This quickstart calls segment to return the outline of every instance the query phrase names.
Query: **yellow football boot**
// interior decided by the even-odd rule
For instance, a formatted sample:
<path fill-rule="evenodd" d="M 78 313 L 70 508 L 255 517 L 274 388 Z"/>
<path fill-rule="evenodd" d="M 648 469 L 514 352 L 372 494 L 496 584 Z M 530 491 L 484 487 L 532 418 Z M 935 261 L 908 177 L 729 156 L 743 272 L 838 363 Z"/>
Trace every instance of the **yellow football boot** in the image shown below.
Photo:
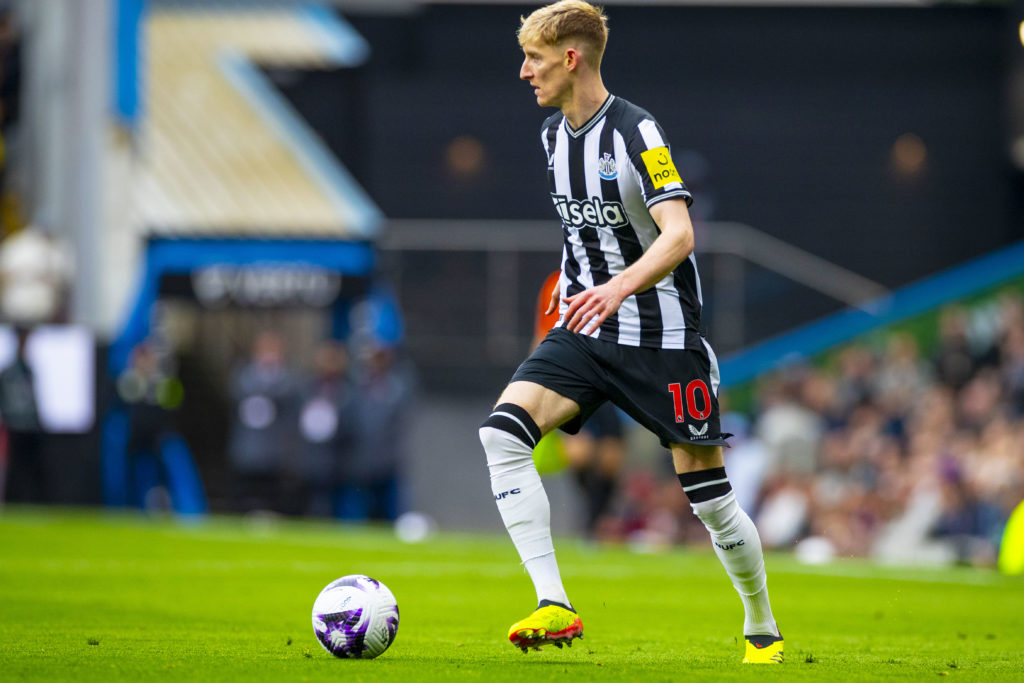
<path fill-rule="evenodd" d="M 581 620 L 573 609 L 545 600 L 538 607 L 531 615 L 511 626 L 508 635 L 509 641 L 525 653 L 531 648 L 538 650 L 542 645 L 553 644 L 560 649 L 564 644 L 571 647 L 573 638 L 582 638 L 583 629 Z"/>
<path fill-rule="evenodd" d="M 759 635 L 745 636 L 746 643 L 745 656 L 742 663 L 760 663 L 765 664 L 782 663 L 784 658 L 783 647 L 783 639 L 780 633 L 779 637 L 768 635 Z"/>

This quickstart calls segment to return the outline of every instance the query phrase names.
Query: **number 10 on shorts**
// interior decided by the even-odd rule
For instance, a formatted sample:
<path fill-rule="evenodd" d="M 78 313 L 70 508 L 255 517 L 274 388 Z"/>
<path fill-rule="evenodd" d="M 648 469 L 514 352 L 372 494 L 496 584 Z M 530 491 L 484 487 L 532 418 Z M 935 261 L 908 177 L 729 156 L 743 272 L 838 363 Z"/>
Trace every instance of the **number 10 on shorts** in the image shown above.
<path fill-rule="evenodd" d="M 675 420 L 679 424 L 685 422 L 684 405 L 684 394 L 685 396 L 685 409 L 694 420 L 704 420 L 711 414 L 712 406 L 709 389 L 704 381 L 700 379 L 693 379 L 683 391 L 681 383 L 672 383 L 668 385 L 668 390 L 672 395 L 674 404 Z M 702 407 L 698 410 L 698 401 Z"/>

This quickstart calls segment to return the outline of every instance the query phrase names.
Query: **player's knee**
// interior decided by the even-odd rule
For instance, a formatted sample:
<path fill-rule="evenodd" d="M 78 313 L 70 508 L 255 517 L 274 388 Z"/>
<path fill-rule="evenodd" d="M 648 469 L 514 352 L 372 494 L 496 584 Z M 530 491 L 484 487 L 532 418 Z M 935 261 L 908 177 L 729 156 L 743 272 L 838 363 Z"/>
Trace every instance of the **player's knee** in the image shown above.
<path fill-rule="evenodd" d="M 507 450 L 510 444 L 518 451 L 520 448 L 518 440 L 514 439 L 506 432 L 486 424 L 479 428 L 479 435 L 480 441 L 488 458 L 488 462 L 492 461 L 500 454 Z"/>
<path fill-rule="evenodd" d="M 527 411 L 513 403 L 499 404 L 481 426 L 479 430 L 479 437 L 484 448 L 490 467 L 501 464 L 508 465 L 521 461 L 532 463 L 532 452 L 541 437 L 540 431 Z"/>
<path fill-rule="evenodd" d="M 504 403 L 497 406 L 481 426 L 480 432 L 482 442 L 485 438 L 491 440 L 492 436 L 485 436 L 485 432 L 493 435 L 506 434 L 519 441 L 531 450 L 535 448 L 541 437 L 541 433 L 533 419 L 527 411 L 518 405 L 510 403 Z"/>
<path fill-rule="evenodd" d="M 724 466 L 722 447 L 715 445 L 701 445 L 689 443 L 682 443 L 678 444 L 672 444 L 671 449 L 674 465 L 677 473 L 687 473 L 715 468 Z"/>

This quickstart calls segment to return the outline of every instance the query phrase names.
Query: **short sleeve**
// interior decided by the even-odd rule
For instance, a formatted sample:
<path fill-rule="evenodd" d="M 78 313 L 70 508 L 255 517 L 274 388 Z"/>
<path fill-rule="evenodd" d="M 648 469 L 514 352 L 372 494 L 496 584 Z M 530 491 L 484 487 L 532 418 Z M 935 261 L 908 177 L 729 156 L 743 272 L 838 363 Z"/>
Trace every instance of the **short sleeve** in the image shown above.
<path fill-rule="evenodd" d="M 628 153 L 639 180 L 646 205 L 649 207 L 660 201 L 671 198 L 680 198 L 685 200 L 688 206 L 692 204 L 692 196 L 686 187 L 675 166 L 663 131 L 654 119 L 645 118 L 639 122 L 628 143 Z"/>

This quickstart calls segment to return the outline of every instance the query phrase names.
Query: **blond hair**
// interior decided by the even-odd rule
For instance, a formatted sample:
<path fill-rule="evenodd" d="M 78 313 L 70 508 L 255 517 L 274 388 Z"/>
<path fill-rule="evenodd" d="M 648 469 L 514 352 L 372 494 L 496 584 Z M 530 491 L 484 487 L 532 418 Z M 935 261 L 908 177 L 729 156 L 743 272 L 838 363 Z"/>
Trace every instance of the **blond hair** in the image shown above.
<path fill-rule="evenodd" d="M 602 9 L 582 0 L 562 0 L 536 10 L 526 17 L 521 17 L 521 24 L 517 34 L 520 46 L 530 43 L 540 43 L 550 45 L 558 45 L 573 38 L 583 44 L 583 57 L 591 67 L 598 68 L 607 42 L 608 33 L 607 18 Z"/>

